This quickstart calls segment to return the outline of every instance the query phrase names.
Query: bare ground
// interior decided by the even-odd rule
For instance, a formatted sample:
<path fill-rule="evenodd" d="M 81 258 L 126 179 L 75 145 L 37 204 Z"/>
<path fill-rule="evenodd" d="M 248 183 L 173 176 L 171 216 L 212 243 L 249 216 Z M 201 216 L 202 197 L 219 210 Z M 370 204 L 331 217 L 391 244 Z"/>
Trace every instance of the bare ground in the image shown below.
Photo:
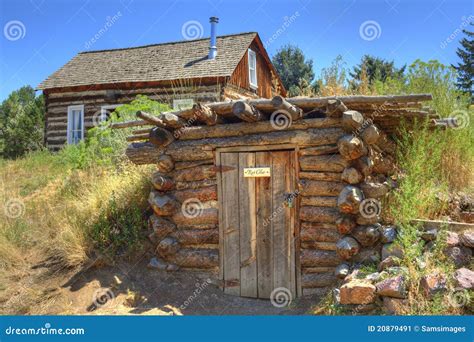
<path fill-rule="evenodd" d="M 167 272 L 147 268 L 148 256 L 144 255 L 137 263 L 121 262 L 111 266 L 106 266 L 68 274 L 52 274 L 41 265 L 37 265 L 18 275 L 18 283 L 10 282 L 9 286 L 0 290 L 0 312 L 7 314 L 71 314 L 76 315 L 93 314 L 118 315 L 135 314 L 158 315 L 299 315 L 310 314 L 311 307 L 316 305 L 320 299 L 309 297 L 294 299 L 289 306 L 280 308 L 273 306 L 269 300 L 245 298 L 224 294 L 214 282 L 210 282 L 208 273 L 187 271 Z"/>

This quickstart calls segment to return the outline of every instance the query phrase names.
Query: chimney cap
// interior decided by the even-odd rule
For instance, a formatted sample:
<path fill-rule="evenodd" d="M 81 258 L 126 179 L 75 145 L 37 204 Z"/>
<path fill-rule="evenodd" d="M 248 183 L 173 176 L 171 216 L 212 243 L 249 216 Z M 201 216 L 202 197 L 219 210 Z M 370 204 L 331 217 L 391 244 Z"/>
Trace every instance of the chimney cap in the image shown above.
<path fill-rule="evenodd" d="M 209 18 L 211 24 L 212 22 L 217 23 L 219 22 L 219 18 L 214 16 L 213 16 Z"/>

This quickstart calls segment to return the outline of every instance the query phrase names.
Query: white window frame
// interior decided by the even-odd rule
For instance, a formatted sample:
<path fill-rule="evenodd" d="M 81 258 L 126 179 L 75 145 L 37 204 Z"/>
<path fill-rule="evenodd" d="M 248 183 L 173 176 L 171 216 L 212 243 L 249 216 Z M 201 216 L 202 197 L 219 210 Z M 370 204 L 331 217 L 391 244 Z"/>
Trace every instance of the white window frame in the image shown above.
<path fill-rule="evenodd" d="M 72 132 L 73 126 L 72 128 L 73 123 L 72 118 L 72 112 L 75 110 L 80 110 L 81 112 L 81 136 L 80 140 L 84 140 L 84 133 L 85 129 L 84 124 L 84 115 L 85 117 L 84 109 L 84 105 L 70 105 L 72 106 L 68 106 L 68 112 L 67 133 L 67 143 L 69 144 L 73 144 L 72 139 Z"/>
<path fill-rule="evenodd" d="M 257 57 L 256 52 L 250 49 L 248 49 L 248 56 L 249 76 L 249 80 L 250 86 L 253 90 L 258 88 L 257 69 Z M 252 83 L 252 73 L 254 73 L 255 77 L 255 83 Z M 255 62 L 254 63 L 254 68 L 251 67 L 251 61 Z"/>
<path fill-rule="evenodd" d="M 112 105 L 105 105 L 101 106 L 101 113 L 99 122 L 103 122 L 107 120 L 107 110 L 114 109 L 122 105 L 123 104 L 114 104 Z"/>

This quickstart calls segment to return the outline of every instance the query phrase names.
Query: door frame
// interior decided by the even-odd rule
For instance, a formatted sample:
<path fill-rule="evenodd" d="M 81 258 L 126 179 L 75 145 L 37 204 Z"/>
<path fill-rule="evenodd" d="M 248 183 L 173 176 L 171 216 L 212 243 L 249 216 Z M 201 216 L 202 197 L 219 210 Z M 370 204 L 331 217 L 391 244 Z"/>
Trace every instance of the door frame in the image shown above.
<path fill-rule="evenodd" d="M 272 145 L 252 145 L 246 146 L 224 147 L 216 148 L 214 155 L 214 165 L 219 167 L 221 163 L 221 153 L 228 152 L 254 152 L 289 151 L 287 150 L 294 151 L 294 157 L 295 173 L 294 186 L 295 190 L 298 190 L 299 178 L 299 146 L 294 144 L 276 144 Z M 300 205 L 300 196 L 297 196 L 295 205 L 294 234 L 294 251 L 296 279 L 296 297 L 302 297 L 300 254 L 300 221 L 299 217 Z M 222 222 L 223 222 L 222 213 L 223 213 L 221 197 L 222 191 L 222 184 L 221 171 L 216 172 L 217 183 L 218 205 L 219 235 L 219 279 L 222 283 L 222 289 L 225 289 L 224 270 L 224 236 Z"/>

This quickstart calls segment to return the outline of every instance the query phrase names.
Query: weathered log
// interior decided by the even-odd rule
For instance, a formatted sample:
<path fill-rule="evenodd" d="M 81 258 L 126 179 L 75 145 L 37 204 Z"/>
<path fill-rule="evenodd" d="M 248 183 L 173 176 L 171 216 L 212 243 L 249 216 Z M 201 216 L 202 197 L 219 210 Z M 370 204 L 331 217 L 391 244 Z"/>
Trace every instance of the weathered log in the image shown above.
<path fill-rule="evenodd" d="M 376 144 L 379 139 L 381 135 L 380 131 L 375 125 L 371 124 L 364 128 L 360 134 L 361 137 L 364 142 L 369 145 Z"/>
<path fill-rule="evenodd" d="M 172 236 L 178 240 L 181 245 L 185 246 L 189 245 L 212 244 L 218 244 L 219 240 L 219 234 L 218 229 L 185 229 L 183 230 L 177 230 L 173 232 Z"/>
<path fill-rule="evenodd" d="M 340 193 L 338 197 L 337 203 L 338 209 L 339 207 L 340 212 L 348 214 L 358 214 L 360 205 L 364 198 L 362 191 L 358 187 L 352 186 L 346 186 Z"/>
<path fill-rule="evenodd" d="M 380 136 L 375 145 L 377 145 L 382 151 L 391 155 L 395 154 L 397 147 L 394 141 L 385 134 L 381 132 Z"/>
<path fill-rule="evenodd" d="M 154 237 L 156 240 L 156 242 L 158 242 L 165 238 L 166 236 L 170 234 L 176 229 L 176 225 L 170 221 L 159 216 L 155 216 L 154 214 L 150 216 L 149 221 L 149 226 L 150 228 L 153 232 Z"/>
<path fill-rule="evenodd" d="M 161 191 L 167 191 L 173 189 L 175 184 L 173 180 L 162 173 L 160 172 L 154 172 L 152 176 L 151 181 L 155 189 Z"/>
<path fill-rule="evenodd" d="M 309 156 L 304 156 L 299 158 L 300 166 L 301 170 L 306 171 L 319 171 L 338 172 L 342 172 L 345 167 L 349 166 L 349 162 L 343 158 L 338 154 L 331 154 L 333 155 Z"/>
<path fill-rule="evenodd" d="M 348 236 L 345 236 L 337 242 L 336 246 L 336 250 L 337 254 L 340 258 L 344 260 L 348 260 L 350 259 L 357 254 L 360 250 L 360 246 L 358 242 L 353 238 Z"/>
<path fill-rule="evenodd" d="M 381 234 L 379 227 L 374 225 L 370 225 L 366 226 L 357 226 L 352 232 L 352 236 L 364 247 L 372 246 L 379 241 Z"/>
<path fill-rule="evenodd" d="M 213 268 L 218 266 L 218 249 L 190 248 L 182 248 L 175 254 L 167 258 L 167 260 L 181 267 L 187 268 L 191 268 L 204 269 Z"/>
<path fill-rule="evenodd" d="M 172 171 L 174 167 L 174 163 L 173 158 L 169 156 L 164 154 L 165 155 L 161 155 L 156 162 L 158 171 L 162 172 L 163 173 L 167 173 Z"/>
<path fill-rule="evenodd" d="M 143 111 L 137 111 L 136 116 L 142 119 L 148 123 L 148 124 L 156 126 L 163 128 L 168 127 L 163 121 L 160 114 L 160 117 L 153 115 L 150 114 Z"/>
<path fill-rule="evenodd" d="M 146 133 L 142 134 L 136 134 L 131 136 L 127 136 L 126 139 L 127 143 L 128 142 L 145 141 L 149 139 L 149 133 Z"/>
<path fill-rule="evenodd" d="M 271 121 L 260 121 L 258 122 L 250 123 L 246 122 L 227 124 L 219 124 L 211 127 L 207 126 L 197 126 L 187 127 L 182 135 L 181 134 L 180 140 L 196 140 L 212 138 L 216 138 L 237 137 L 243 135 L 266 133 L 275 131 L 275 128 Z M 294 122 L 288 127 L 286 129 L 287 131 L 296 130 L 305 130 L 313 128 L 337 128 L 341 126 L 341 120 L 333 118 L 315 118 L 313 119 L 307 119 Z"/>
<path fill-rule="evenodd" d="M 380 222 L 380 218 L 379 214 L 374 213 L 369 211 L 370 215 L 364 215 L 366 216 L 358 215 L 356 218 L 356 223 L 359 225 L 372 225 L 377 223 Z M 373 207 L 369 209 L 372 210 L 372 211 L 379 210 L 381 208 L 377 209 L 374 207 Z M 374 205 L 377 206 L 378 204 Z M 369 210 L 368 209 L 364 209 L 367 210 Z"/>
<path fill-rule="evenodd" d="M 324 207 L 320 207 L 304 206 L 300 208 L 300 219 L 304 221 L 314 222 L 329 223 L 334 223 L 339 216 L 338 210 L 334 208 Z"/>
<path fill-rule="evenodd" d="M 149 142 L 144 143 L 133 143 L 128 146 L 125 153 L 129 160 L 138 165 L 151 164 L 156 164 L 163 152 L 163 149 L 158 148 Z"/>
<path fill-rule="evenodd" d="M 343 129 L 347 132 L 352 132 L 356 131 L 360 129 L 364 123 L 364 118 L 362 114 L 356 111 L 352 110 L 347 110 L 349 111 L 344 112 L 342 116 L 342 125 Z"/>
<path fill-rule="evenodd" d="M 334 270 L 335 268 L 331 266 L 324 266 L 322 267 L 303 267 L 302 270 L 302 274 L 324 273 L 329 272 L 333 272 L 334 274 Z"/>
<path fill-rule="evenodd" d="M 160 127 L 156 127 L 152 128 L 149 134 L 149 141 L 154 145 L 158 147 L 165 147 L 171 144 L 175 139 L 172 133 L 165 129 Z"/>
<path fill-rule="evenodd" d="M 217 121 L 217 116 L 215 112 L 209 107 L 207 105 L 199 104 L 195 104 L 193 107 L 193 114 L 198 120 L 203 122 L 210 126 L 216 125 Z"/>
<path fill-rule="evenodd" d="M 271 101 L 272 105 L 277 109 L 280 110 L 289 116 L 292 120 L 297 120 L 303 117 L 303 111 L 299 108 L 286 101 L 283 97 L 278 95 L 278 96 L 273 97 Z"/>
<path fill-rule="evenodd" d="M 323 250 L 334 251 L 336 250 L 336 246 L 335 242 L 330 242 L 310 241 L 302 241 L 300 244 L 300 248 L 305 249 L 312 249 Z"/>
<path fill-rule="evenodd" d="M 195 140 L 178 140 L 167 147 L 167 154 L 171 155 L 176 160 L 184 161 L 187 160 L 199 160 L 212 158 L 212 155 L 200 156 L 196 159 L 189 158 L 194 154 L 198 155 L 205 151 L 211 151 L 219 147 L 251 146 L 260 145 L 287 144 L 293 144 L 301 146 L 313 146 L 334 144 L 343 132 L 338 128 L 325 128 L 321 129 L 309 129 L 302 131 L 294 131 L 288 130 L 280 131 L 276 131 L 264 134 L 256 134 L 233 137 L 225 138 L 214 138 Z M 256 126 L 258 123 L 254 123 Z"/>
<path fill-rule="evenodd" d="M 183 182 L 198 181 L 216 178 L 216 167 L 212 165 L 201 165 L 203 166 L 198 166 L 186 169 L 176 170 L 173 175 L 175 182 Z"/>
<path fill-rule="evenodd" d="M 149 134 L 149 133 L 151 129 L 151 127 L 147 128 L 146 128 L 134 130 L 133 129 L 132 134 L 137 135 L 145 134 Z"/>
<path fill-rule="evenodd" d="M 366 156 L 364 156 L 356 160 L 352 161 L 353 167 L 354 167 L 360 172 L 361 172 L 364 177 L 366 177 L 372 174 L 373 170 L 373 161 L 370 157 Z"/>
<path fill-rule="evenodd" d="M 311 225 L 307 224 L 303 225 L 302 223 L 300 234 L 300 240 L 303 242 L 317 241 L 322 242 L 337 242 L 341 237 L 337 230 L 333 229 L 325 229 L 312 227 Z"/>
<path fill-rule="evenodd" d="M 349 234 L 353 231 L 352 230 L 356 227 L 356 220 L 353 216 L 347 215 L 341 215 L 336 221 L 336 226 L 339 233 L 344 235 Z"/>
<path fill-rule="evenodd" d="M 184 224 L 185 225 L 177 224 L 176 226 L 178 230 L 197 229 L 204 229 L 202 230 L 209 229 L 218 229 L 218 225 L 215 223 L 210 223 L 206 224 L 196 224 L 192 226 L 191 226 Z"/>
<path fill-rule="evenodd" d="M 313 156 L 329 154 L 334 154 L 338 152 L 338 150 L 337 145 L 325 145 L 321 146 L 311 147 L 301 149 L 299 151 L 300 156 Z"/>
<path fill-rule="evenodd" d="M 157 190 L 152 190 L 149 196 L 148 201 L 152 208 L 155 214 L 159 216 L 171 216 L 177 211 L 180 206 L 178 202 L 169 196 L 161 195 Z"/>
<path fill-rule="evenodd" d="M 371 158 L 373 161 L 373 165 L 372 172 L 387 175 L 393 175 L 396 171 L 396 167 L 391 157 L 387 155 L 384 156 L 383 154 L 379 153 L 374 153 Z"/>
<path fill-rule="evenodd" d="M 185 190 L 173 191 L 173 195 L 178 201 L 183 202 L 189 199 L 193 199 L 204 202 L 212 200 L 217 200 L 217 186 L 210 186 L 205 188 Z"/>
<path fill-rule="evenodd" d="M 190 161 L 180 162 L 176 162 L 175 165 L 175 170 L 179 170 L 186 169 L 198 166 L 205 165 L 210 165 L 214 164 L 214 160 L 212 159 L 208 159 L 206 160 Z"/>
<path fill-rule="evenodd" d="M 337 172 L 300 172 L 299 174 L 299 178 L 302 179 L 324 181 L 333 181 L 337 182 L 341 181 L 341 173 Z"/>
<path fill-rule="evenodd" d="M 334 272 L 328 272 L 326 273 L 315 273 L 303 274 L 302 277 L 302 287 L 305 288 L 323 287 L 330 286 L 334 285 L 337 281 L 337 279 L 334 274 Z"/>
<path fill-rule="evenodd" d="M 366 181 L 366 182 L 360 184 L 360 188 L 364 194 L 365 199 L 366 198 L 373 198 L 377 199 L 382 197 L 386 195 L 390 189 L 388 185 L 389 184 L 384 183 L 370 182 Z"/>
<path fill-rule="evenodd" d="M 341 176 L 341 180 L 349 184 L 356 184 L 361 182 L 364 178 L 364 176 L 356 169 L 352 167 L 349 167 L 344 169 Z"/>
<path fill-rule="evenodd" d="M 175 238 L 171 237 L 167 237 L 165 238 L 159 242 L 156 248 L 156 253 L 160 256 L 166 259 L 170 256 L 176 254 L 179 250 L 181 247 L 178 240 Z"/>
<path fill-rule="evenodd" d="M 217 209 L 211 208 L 204 209 L 199 203 L 196 203 L 195 207 L 191 208 L 189 203 L 187 207 L 183 206 L 182 210 L 180 210 L 173 215 L 172 219 L 174 223 L 180 226 L 191 227 L 198 225 L 212 224 L 214 225 L 218 223 L 218 214 Z"/>
<path fill-rule="evenodd" d="M 264 117 L 264 115 L 254 107 L 243 101 L 239 101 L 235 102 L 232 108 L 233 114 L 242 120 L 248 122 L 254 122 L 261 121 Z"/>
<path fill-rule="evenodd" d="M 180 182 L 176 182 L 175 186 L 176 190 L 180 190 L 195 189 L 206 187 L 216 185 L 217 183 L 216 179 L 205 179 L 200 181 Z"/>
<path fill-rule="evenodd" d="M 342 262 L 341 258 L 337 255 L 335 251 L 324 251 L 318 250 L 302 249 L 300 255 L 300 260 L 301 266 L 306 267 L 331 266 L 336 266 Z"/>
<path fill-rule="evenodd" d="M 353 160 L 365 155 L 367 155 L 368 151 L 362 140 L 357 137 L 353 135 L 344 135 L 339 139 L 337 144 L 339 153 L 342 157 L 347 160 Z"/>
<path fill-rule="evenodd" d="M 344 183 L 336 182 L 318 181 L 301 179 L 298 183 L 299 190 L 301 196 L 337 196 L 341 191 L 344 187 Z"/>
<path fill-rule="evenodd" d="M 189 146 L 188 148 L 181 150 L 174 148 L 170 149 L 169 147 L 166 151 L 166 153 L 173 157 L 175 161 L 187 162 L 196 161 L 207 160 L 214 157 L 214 152 L 211 150 L 203 150 L 202 148 Z"/>
<path fill-rule="evenodd" d="M 330 207 L 336 207 L 337 205 L 337 197 L 331 196 L 312 196 L 310 197 L 302 197 L 301 200 L 301 205 L 304 206 L 311 206 Z"/>
<path fill-rule="evenodd" d="M 340 100 L 339 99 L 335 99 L 333 100 L 328 100 L 326 105 L 325 112 L 326 116 L 331 117 L 341 117 L 343 113 L 344 112 L 348 110 L 347 106 Z"/>
<path fill-rule="evenodd" d="M 334 230 L 336 229 L 336 225 L 333 223 L 329 223 L 313 222 L 309 222 L 301 221 L 301 229 L 325 229 L 330 229 Z"/>

